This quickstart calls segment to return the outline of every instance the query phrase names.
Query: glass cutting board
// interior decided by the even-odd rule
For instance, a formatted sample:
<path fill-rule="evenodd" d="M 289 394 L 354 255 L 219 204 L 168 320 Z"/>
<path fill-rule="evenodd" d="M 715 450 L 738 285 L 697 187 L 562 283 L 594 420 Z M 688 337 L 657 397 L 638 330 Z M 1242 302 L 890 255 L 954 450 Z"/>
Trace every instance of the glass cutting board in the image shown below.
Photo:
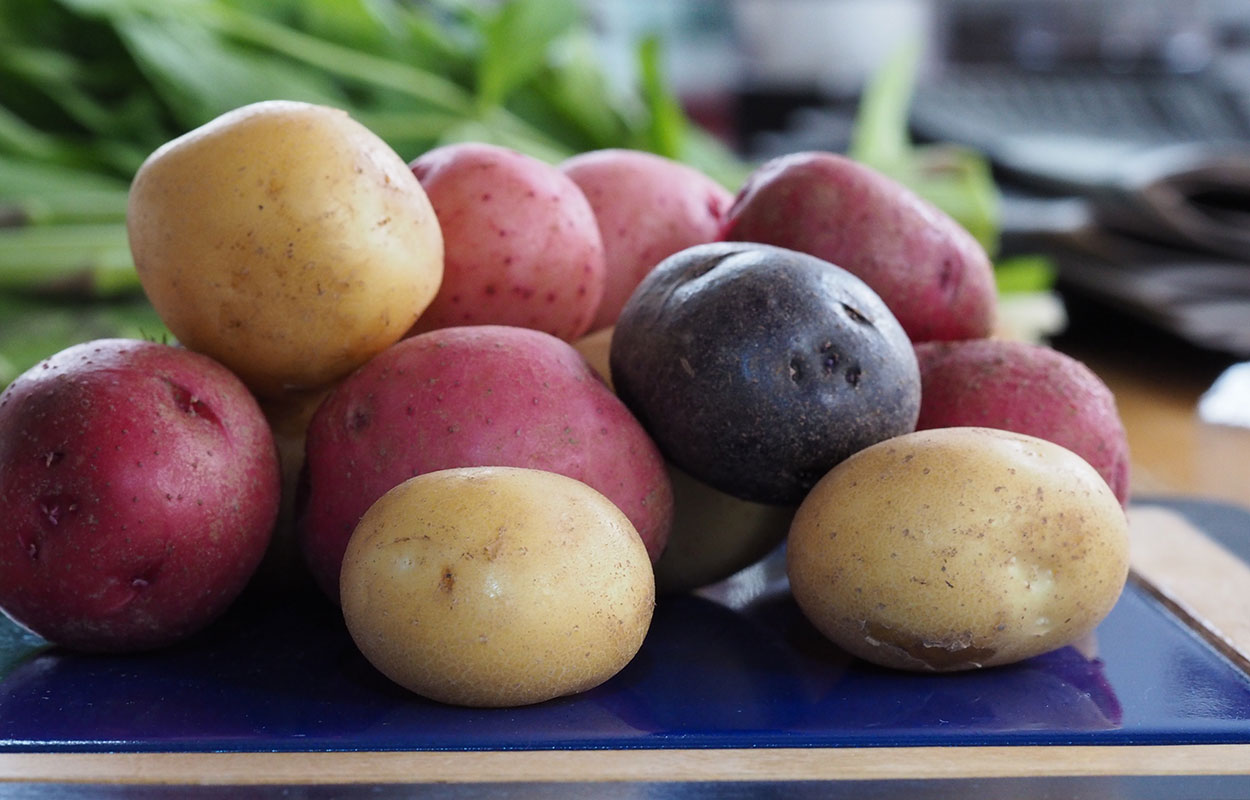
<path fill-rule="evenodd" d="M 819 637 L 788 596 L 780 553 L 701 593 L 661 598 L 649 636 L 636 659 L 610 682 L 581 695 L 523 708 L 478 710 L 443 706 L 391 685 L 357 652 L 335 608 L 313 592 L 286 597 L 246 595 L 225 618 L 181 646 L 145 655 L 87 656 L 51 648 L 6 621 L 0 621 L 0 752 L 288 752 L 292 751 L 924 746 L 929 745 L 1250 743 L 1250 677 L 1160 603 L 1147 588 L 1133 581 L 1090 641 L 1010 666 L 962 674 L 918 675 L 881 669 L 853 659 Z M 1189 521 L 1245 557 L 1250 545 L 1250 513 L 1224 505 L 1191 502 L 1174 505 Z"/>

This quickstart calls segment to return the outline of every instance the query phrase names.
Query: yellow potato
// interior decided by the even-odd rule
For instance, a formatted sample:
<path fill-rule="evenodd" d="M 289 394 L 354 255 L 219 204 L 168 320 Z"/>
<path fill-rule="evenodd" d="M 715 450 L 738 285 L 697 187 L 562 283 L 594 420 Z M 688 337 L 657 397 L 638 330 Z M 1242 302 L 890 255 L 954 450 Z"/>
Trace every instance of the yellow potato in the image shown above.
<path fill-rule="evenodd" d="M 385 494 L 364 514 L 348 545 L 340 576 L 342 609 L 350 634 L 365 657 L 392 680 L 414 692 L 445 703 L 472 706 L 517 706 L 581 692 L 605 682 L 632 660 L 646 636 L 654 610 L 655 590 L 652 566 L 639 535 L 619 509 L 588 485 L 558 474 L 523 468 L 477 467 L 430 472 L 410 479 Z"/>
<path fill-rule="evenodd" d="M 164 145 L 148 157 L 131 184 L 127 220 L 131 249 L 142 285 L 163 321 L 183 345 L 218 359 L 263 397 L 327 386 L 403 336 L 437 293 L 443 274 L 443 235 L 424 190 L 403 160 L 378 137 L 339 109 L 297 102 L 269 101 L 238 108 Z"/>
<path fill-rule="evenodd" d="M 787 542 L 787 567 L 793 594 L 803 612 L 823 634 L 850 653 L 880 665 L 911 670 L 949 671 L 1010 663 L 1071 644 L 1092 631 L 1113 607 L 1125 584 L 1128 568 L 1128 520 L 1110 488 L 1090 464 L 1063 447 L 1034 437 L 1004 431 L 970 427 L 926 430 L 883 441 L 848 458 L 817 483 L 798 509 Z"/>
<path fill-rule="evenodd" d="M 719 491 L 688 475 L 670 463 L 667 468 L 674 493 L 674 521 L 665 549 L 655 565 L 657 591 L 662 594 L 672 594 L 700 588 L 724 579 L 762 559 L 784 540 L 794 513 L 794 506 L 776 506 L 749 502 Z M 587 334 L 572 344 L 611 388 L 609 356 L 613 327 L 609 327 Z"/>
<path fill-rule="evenodd" d="M 794 506 L 779 506 L 749 502 L 718 491 L 668 463 L 668 470 L 674 493 L 674 521 L 665 549 L 655 565 L 657 588 L 660 594 L 676 593 L 701 588 L 729 577 L 763 559 L 784 540 L 795 511 Z"/>
<path fill-rule="evenodd" d="M 260 404 L 274 438 L 278 453 L 282 479 L 281 502 L 270 545 L 259 569 L 257 582 L 271 586 L 286 587 L 309 577 L 295 534 L 296 496 L 305 456 L 305 433 L 311 417 L 329 392 L 329 387 L 308 392 L 291 393 L 279 398 L 262 398 Z"/>
<path fill-rule="evenodd" d="M 612 384 L 610 371 L 609 358 L 613 328 L 609 327 L 588 334 L 573 341 L 572 345 L 595 371 L 611 388 Z"/>

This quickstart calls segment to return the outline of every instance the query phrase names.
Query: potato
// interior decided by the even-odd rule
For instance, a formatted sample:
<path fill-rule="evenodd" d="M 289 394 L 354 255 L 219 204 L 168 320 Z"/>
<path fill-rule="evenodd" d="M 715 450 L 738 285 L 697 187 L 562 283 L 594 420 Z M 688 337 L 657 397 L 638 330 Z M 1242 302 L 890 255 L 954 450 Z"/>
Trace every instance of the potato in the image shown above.
<path fill-rule="evenodd" d="M 367 507 L 390 488 L 416 474 L 455 467 L 482 466 L 527 467 L 555 472 L 583 481 L 610 498 L 627 515 L 654 559 L 663 551 L 673 519 L 672 489 L 659 450 L 633 415 L 602 382 L 571 345 L 543 332 L 511 326 L 454 326 L 414 336 L 397 343 L 335 387 L 315 413 L 307 431 L 305 491 L 296 510 L 299 543 L 320 586 L 332 597 L 336 595 L 342 555 L 352 531 Z"/>
<path fill-rule="evenodd" d="M 620 671 L 639 651 L 652 619 L 655 597 L 651 564 L 639 536 L 615 504 L 585 484 L 557 474 L 530 469 L 482 467 L 444 470 L 417 476 L 393 488 L 368 509 L 351 537 L 344 559 L 341 580 L 342 609 L 348 629 L 364 656 L 393 681 L 418 694 L 446 703 L 471 706 L 517 706 L 582 692 L 602 683 Z"/>
<path fill-rule="evenodd" d="M 611 388 L 610 355 L 611 340 L 614 332 L 614 328 L 608 327 L 596 331 L 574 340 L 571 344 L 579 353 L 600 378 Z"/>
<path fill-rule="evenodd" d="M 383 141 L 340 110 L 297 102 L 270 101 L 237 108 L 159 148 L 140 167 L 131 186 L 127 216 L 130 245 L 143 288 L 170 331 L 186 347 L 210 355 L 238 374 L 255 393 L 273 398 L 292 390 L 314 390 L 334 382 L 404 335 L 438 290 L 443 270 L 443 239 L 428 198 L 405 164 Z"/>
<path fill-rule="evenodd" d="M 259 569 L 256 581 L 275 591 L 296 591 L 304 589 L 309 577 L 304 567 L 303 556 L 295 536 L 295 502 L 305 455 L 305 441 L 307 428 L 313 414 L 329 392 L 328 387 L 309 392 L 294 393 L 278 398 L 261 398 L 260 406 L 268 423 L 277 447 L 282 477 L 281 503 L 271 543 Z"/>
<path fill-rule="evenodd" d="M 1048 346 L 1009 340 L 982 339 L 953 342 L 931 342 L 918 344 L 915 349 L 921 375 L 921 403 L 917 429 L 963 426 L 993 427 L 1037 436 L 1064 446 L 1089 461 L 1106 480 L 1123 506 L 1129 502 L 1129 442 L 1112 392 L 1094 372 L 1078 360 Z"/>
<path fill-rule="evenodd" d="M 673 594 L 703 587 L 727 578 L 763 558 L 784 540 L 794 513 L 794 507 L 754 503 L 731 496 L 695 479 L 671 464 L 666 464 L 673 491 L 674 520 L 665 549 L 655 564 L 657 593 Z M 611 386 L 609 358 L 613 328 L 605 328 L 584 336 L 572 345 Z"/>
<path fill-rule="evenodd" d="M 856 276 L 814 256 L 756 242 L 717 242 L 690 247 L 667 258 L 646 276 L 625 306 L 613 332 L 609 357 L 613 387 L 673 464 L 696 479 L 734 497 L 756 503 L 793 506 L 829 468 L 858 449 L 914 428 L 920 401 L 920 381 L 912 344 L 880 297 Z"/>
<path fill-rule="evenodd" d="M 697 480 L 670 464 L 669 473 L 674 495 L 674 521 L 665 550 L 655 564 L 657 591 L 661 594 L 674 594 L 704 587 L 725 579 L 761 560 L 784 541 L 795 512 L 794 506 L 754 503 L 731 496 Z"/>
<path fill-rule="evenodd" d="M 870 446 L 838 465 L 814 487 L 797 511 L 787 542 L 787 569 L 793 594 L 805 616 L 828 638 L 855 656 L 888 667 L 919 671 L 953 671 L 1011 663 L 1068 645 L 1090 633 L 1115 605 L 1129 572 L 1127 517 L 1108 485 L 1085 460 L 1057 444 L 1031 436 L 990 428 L 961 427 L 918 431 Z"/>
<path fill-rule="evenodd" d="M 913 342 L 985 337 L 994 332 L 997 298 L 991 263 L 983 247 L 953 219 L 890 177 L 843 156 L 824 152 L 806 152 L 781 156 L 762 165 L 749 176 L 728 214 L 723 238 L 772 244 L 816 255 L 857 275 L 881 296 Z"/>
<path fill-rule="evenodd" d="M 134 651 L 166 646 L 196 633 L 223 612 L 244 589 L 264 555 L 279 508 L 280 480 L 277 447 L 258 405 L 242 383 L 224 367 L 199 353 L 153 342 L 110 339 L 78 344 L 49 358 L 17 378 L 0 396 L 0 595 L 0 607 L 16 621 L 53 643 L 84 651 Z"/>
<path fill-rule="evenodd" d="M 588 331 L 604 291 L 605 267 L 603 244 L 592 209 L 579 187 L 556 167 L 508 148 L 482 143 L 458 143 L 433 149 L 411 162 L 411 169 L 429 196 L 443 231 L 446 248 L 446 270 L 442 289 L 412 331 L 423 332 L 456 325 L 493 324 L 532 328 L 570 342 Z"/>
<path fill-rule="evenodd" d="M 603 149 L 577 154 L 558 166 L 581 188 L 591 205 L 603 240 L 606 263 L 606 287 L 590 329 L 597 330 L 613 325 L 627 299 L 642 278 L 664 258 L 684 248 L 718 239 L 724 216 L 733 201 L 733 194 L 706 175 L 685 164 L 647 152 L 624 149 Z"/>

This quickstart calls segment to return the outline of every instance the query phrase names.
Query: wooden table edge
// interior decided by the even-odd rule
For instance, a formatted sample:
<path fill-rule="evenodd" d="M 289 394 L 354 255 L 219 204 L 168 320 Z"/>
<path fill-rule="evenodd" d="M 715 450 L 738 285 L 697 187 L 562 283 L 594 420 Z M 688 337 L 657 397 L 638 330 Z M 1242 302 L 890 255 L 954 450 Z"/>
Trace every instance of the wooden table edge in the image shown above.
<path fill-rule="evenodd" d="M 1199 634 L 1244 672 L 1250 675 L 1250 585 L 1250 565 L 1192 524 L 1179 512 L 1166 506 L 1147 503 L 1130 507 L 1131 577 L 1185 624 Z"/>
<path fill-rule="evenodd" d="M 1250 775 L 1250 744 L 1153 745 L 938 747 L 691 749 L 648 749 L 571 751 L 203 753 L 57 753 L 0 755 L 0 780 L 23 782 L 230 785 L 311 785 L 356 783 L 385 784 L 513 782 L 715 782 L 771 780 L 892 780 L 1056 777 Z"/>

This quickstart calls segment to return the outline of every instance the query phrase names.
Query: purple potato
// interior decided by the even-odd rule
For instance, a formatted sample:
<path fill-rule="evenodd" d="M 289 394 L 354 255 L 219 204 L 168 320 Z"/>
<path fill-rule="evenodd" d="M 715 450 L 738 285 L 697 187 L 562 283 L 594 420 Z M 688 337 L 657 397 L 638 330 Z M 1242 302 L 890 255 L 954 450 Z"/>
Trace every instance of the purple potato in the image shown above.
<path fill-rule="evenodd" d="M 672 463 L 714 488 L 747 501 L 785 505 L 799 502 L 815 482 L 840 461 L 870 444 L 913 430 L 919 413 L 920 377 L 912 344 L 881 298 L 858 277 L 817 257 L 773 246 L 743 242 L 720 242 L 690 247 L 666 259 L 647 276 L 624 307 L 613 334 L 609 360 L 614 387 Z"/>

